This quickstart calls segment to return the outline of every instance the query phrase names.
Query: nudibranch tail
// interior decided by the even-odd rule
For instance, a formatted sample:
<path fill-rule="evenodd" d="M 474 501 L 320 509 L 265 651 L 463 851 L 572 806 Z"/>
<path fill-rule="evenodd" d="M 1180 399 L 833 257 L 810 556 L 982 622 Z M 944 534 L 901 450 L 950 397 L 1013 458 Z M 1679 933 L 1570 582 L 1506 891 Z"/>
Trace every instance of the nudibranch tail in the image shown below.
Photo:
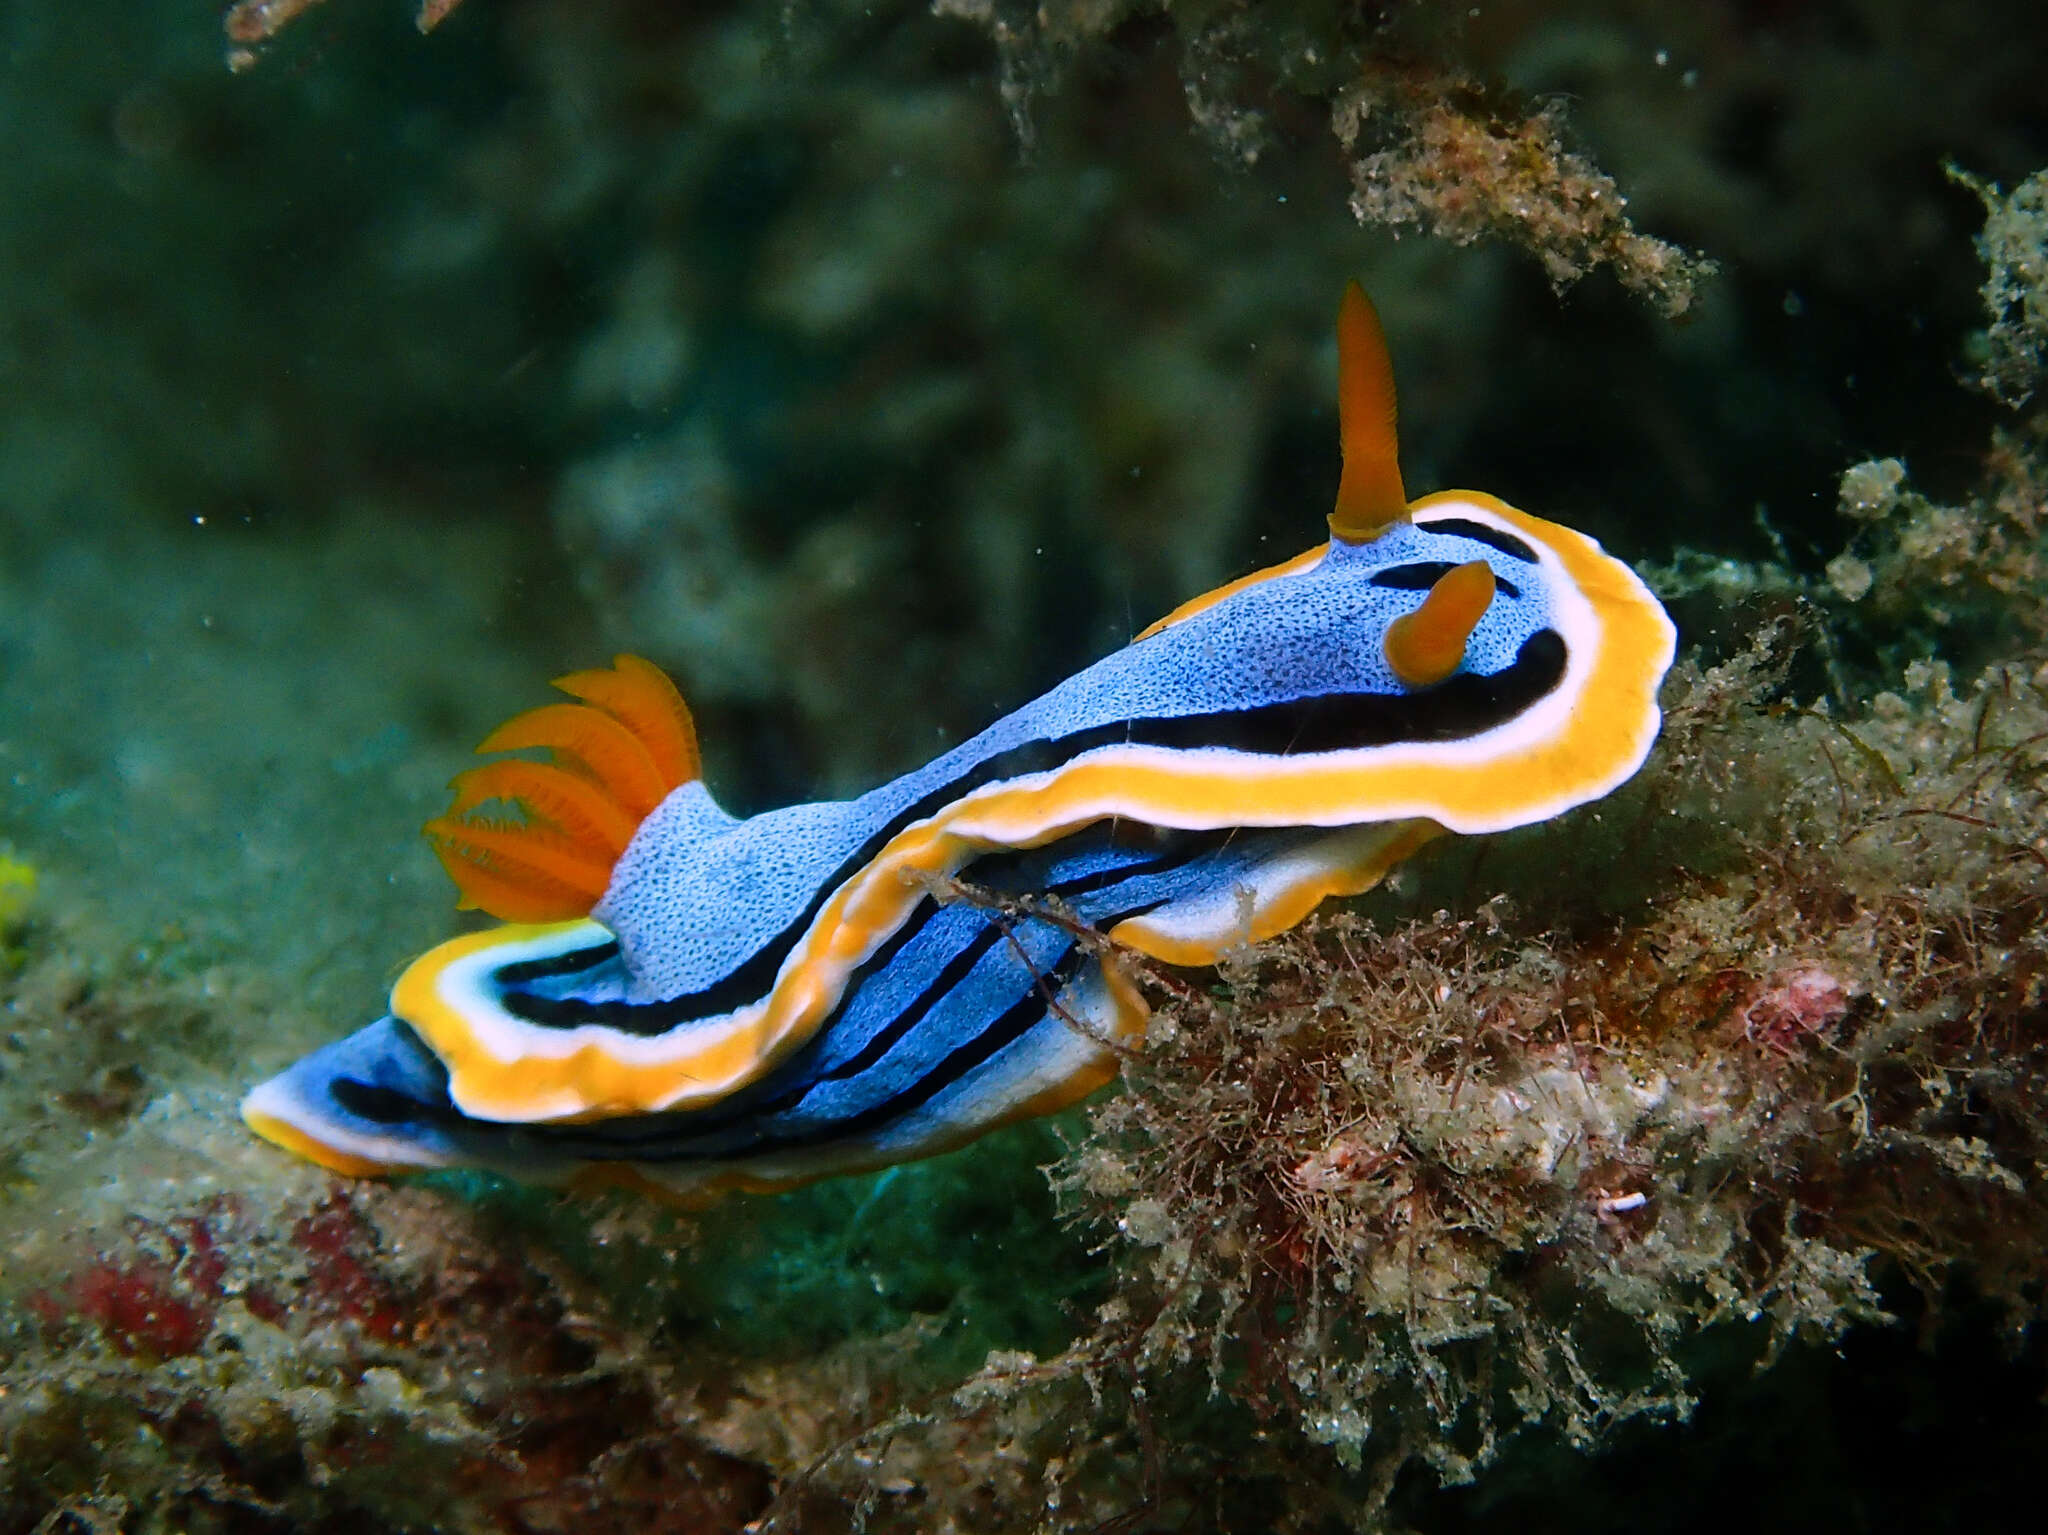
<path fill-rule="evenodd" d="M 1351 542 L 1370 541 L 1393 524 L 1407 519 L 1409 506 L 1399 469 L 1396 398 L 1391 361 L 1378 314 L 1356 280 L 1347 285 L 1340 307 L 1337 330 L 1342 471 L 1335 507 L 1328 519 L 1333 536 Z"/>
<path fill-rule="evenodd" d="M 461 893 L 461 904 L 512 922 L 554 922 L 585 916 L 603 895 L 614 868 L 639 826 L 674 788 L 699 776 L 699 759 L 692 719 L 668 677 L 639 657 L 619 655 L 611 668 L 577 672 L 556 680 L 555 686 L 583 701 L 548 705 L 519 714 L 485 738 L 478 753 L 544 750 L 548 761 L 505 758 L 457 775 L 450 809 L 425 825 L 424 832 Z M 512 806 L 516 816 L 490 815 L 485 806 Z"/>
<path fill-rule="evenodd" d="M 1473 561 L 1455 566 L 1434 582 L 1419 608 L 1389 623 L 1382 646 L 1389 667 L 1404 685 L 1411 688 L 1431 687 L 1446 680 L 1463 665 L 1468 642 L 1493 600 L 1498 586 L 1491 566 L 1484 561 Z"/>

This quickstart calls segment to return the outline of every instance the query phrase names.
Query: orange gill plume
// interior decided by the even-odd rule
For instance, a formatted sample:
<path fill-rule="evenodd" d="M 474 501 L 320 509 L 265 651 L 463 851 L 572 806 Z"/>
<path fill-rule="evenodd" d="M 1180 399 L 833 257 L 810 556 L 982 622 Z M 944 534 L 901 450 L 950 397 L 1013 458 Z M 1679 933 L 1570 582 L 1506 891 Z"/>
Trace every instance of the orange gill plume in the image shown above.
<path fill-rule="evenodd" d="M 618 655 L 612 668 L 575 672 L 552 684 L 580 702 L 550 704 L 520 714 L 491 733 L 476 749 L 480 754 L 537 750 L 545 760 L 506 756 L 456 775 L 450 808 L 422 829 L 461 893 L 460 906 L 514 922 L 560 921 L 586 916 L 607 889 L 613 868 L 642 821 L 673 789 L 700 776 L 700 760 L 691 715 L 667 675 L 638 656 Z"/>

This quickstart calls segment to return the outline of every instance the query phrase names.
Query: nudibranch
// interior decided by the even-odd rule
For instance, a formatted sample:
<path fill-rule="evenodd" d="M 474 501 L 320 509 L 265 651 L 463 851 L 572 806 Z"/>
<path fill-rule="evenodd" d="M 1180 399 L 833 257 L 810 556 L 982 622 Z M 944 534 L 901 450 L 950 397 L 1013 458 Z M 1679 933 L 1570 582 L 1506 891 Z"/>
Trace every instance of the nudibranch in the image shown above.
<path fill-rule="evenodd" d="M 1363 892 L 1428 839 L 1540 822 L 1611 791 L 1639 768 L 1660 726 L 1656 692 L 1675 650 L 1672 623 L 1643 582 L 1590 538 L 1472 491 L 1407 498 L 1398 465 L 1392 371 L 1376 314 L 1352 283 L 1337 322 L 1343 473 L 1326 543 L 1187 602 L 1129 643 L 925 766 L 859 797 L 733 817 L 704 788 L 689 712 L 661 672 L 633 656 L 558 682 L 573 699 L 524 713 L 481 744 L 494 759 L 456 778 L 454 804 L 426 830 L 465 898 L 504 924 L 440 944 L 402 972 L 385 1016 L 252 1090 L 243 1114 L 259 1134 L 345 1174 L 481 1165 L 537 1181 L 630 1180 L 693 1198 L 732 1188 L 766 1190 L 937 1153 L 1008 1122 L 1070 1104 L 1113 1077 L 1120 1052 L 1141 1042 L 1147 1010 L 1119 955 L 1197 966 L 1298 923 L 1326 897 Z M 943 900 L 948 878 L 984 895 Z"/>

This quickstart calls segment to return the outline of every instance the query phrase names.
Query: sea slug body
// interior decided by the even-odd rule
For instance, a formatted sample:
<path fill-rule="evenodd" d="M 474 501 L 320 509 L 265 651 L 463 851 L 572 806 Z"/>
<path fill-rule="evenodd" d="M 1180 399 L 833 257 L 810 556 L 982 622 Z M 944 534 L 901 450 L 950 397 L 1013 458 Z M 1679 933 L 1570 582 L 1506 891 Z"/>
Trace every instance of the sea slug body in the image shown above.
<path fill-rule="evenodd" d="M 489 737 L 480 751 L 544 751 L 546 761 L 502 757 L 457 778 L 455 804 L 427 830 L 469 903 L 510 921 L 430 949 L 400 976 L 387 1015 L 252 1090 L 243 1113 L 258 1133 L 346 1174 L 480 1164 L 541 1182 L 626 1179 L 692 1198 L 731 1188 L 765 1190 L 940 1152 L 1004 1123 L 1072 1103 L 1113 1076 L 1119 1049 L 1142 1041 L 1146 1008 L 1115 957 L 1124 950 L 1187 966 L 1291 927 L 1327 897 L 1361 892 L 1434 835 L 1494 831 L 1546 819 L 1609 792 L 1639 768 L 1658 730 L 1657 689 L 1674 653 L 1672 624 L 1642 582 L 1589 538 L 1471 491 L 1406 499 L 1396 459 L 1392 378 L 1376 316 L 1354 283 L 1339 314 L 1340 413 L 1345 469 L 1327 543 L 1186 603 L 1136 639 L 923 767 L 850 801 L 797 805 L 741 819 L 720 810 L 701 781 L 689 713 L 661 673 L 633 656 L 558 684 L 577 700 L 528 712 Z M 934 885 L 952 877 L 1018 901 L 941 901 Z"/>

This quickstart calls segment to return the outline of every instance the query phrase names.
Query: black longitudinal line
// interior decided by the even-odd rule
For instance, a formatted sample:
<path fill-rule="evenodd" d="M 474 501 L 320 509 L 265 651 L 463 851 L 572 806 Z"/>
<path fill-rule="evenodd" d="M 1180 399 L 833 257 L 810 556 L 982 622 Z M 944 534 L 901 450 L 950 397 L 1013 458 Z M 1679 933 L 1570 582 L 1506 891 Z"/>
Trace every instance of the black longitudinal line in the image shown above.
<path fill-rule="evenodd" d="M 691 1133 L 708 1133 L 787 1105 L 780 1099 L 798 1100 L 811 1084 L 807 1083 L 791 1093 L 779 1094 L 777 1100 L 766 1103 L 750 1097 L 746 1088 L 702 1108 L 664 1113 L 651 1122 L 645 1116 L 622 1122 L 641 1126 L 639 1134 L 601 1137 L 606 1144 L 627 1145 L 642 1139 L 658 1139 L 686 1127 Z M 878 949 L 850 973 L 843 994 L 842 1009 L 865 983 L 891 966 L 904 948 L 926 929 L 926 920 L 906 920 Z M 820 1023 L 820 1036 L 828 1025 Z"/>
<path fill-rule="evenodd" d="M 796 1149 L 856 1134 L 920 1105 L 998 1049 L 1021 1035 L 1045 1012 L 1034 988 L 935 1064 L 931 1071 L 900 1092 L 847 1116 L 789 1134 L 760 1137 L 741 1146 L 708 1153 L 709 1160 L 736 1160 L 781 1150 Z M 537 1144 L 575 1156 L 625 1159 L 653 1164 L 707 1159 L 706 1151 L 686 1144 L 664 1146 L 659 1143 L 680 1134 L 688 1140 L 729 1125 L 705 1126 L 693 1116 L 688 1124 L 638 1125 L 631 1133 L 611 1134 L 586 1126 L 534 1127 L 529 1133 Z M 1081 959 L 1071 941 L 1051 972 L 1064 983 Z"/>
<path fill-rule="evenodd" d="M 405 1125 L 424 1124 L 444 1127 L 462 1122 L 463 1118 L 450 1104 L 422 1101 L 390 1087 L 353 1078 L 337 1078 L 329 1084 L 328 1093 L 345 1113 L 377 1125 Z"/>
<path fill-rule="evenodd" d="M 1019 1037 L 1043 1017 L 1045 1011 L 1034 988 L 943 1058 L 925 1075 L 903 1091 L 844 1118 L 788 1135 L 763 1137 L 726 1156 L 739 1159 L 808 1148 L 856 1136 L 898 1118 L 924 1104 L 964 1074 Z M 1079 967 L 1084 957 L 1071 945 L 1052 971 L 1063 985 Z M 693 1153 L 680 1151 L 639 1156 L 636 1160 L 655 1162 L 687 1160 Z"/>
<path fill-rule="evenodd" d="M 998 914 L 996 920 L 973 935 L 919 994 L 867 1042 L 855 1057 L 828 1072 L 808 1077 L 768 1099 L 742 1098 L 664 1117 L 658 1125 L 635 1120 L 637 1128 L 629 1133 L 592 1135 L 586 1129 L 585 1138 L 615 1149 L 658 1140 L 681 1131 L 693 1135 L 717 1131 L 743 1119 L 783 1113 L 799 1104 L 823 1081 L 850 1079 L 871 1068 L 925 1018 L 979 964 L 1000 936 L 1009 938 L 1027 969 L 1039 972 Z M 1093 887 L 1104 872 L 1134 880 L 1173 872 L 1206 853 L 1213 837 L 1192 838 L 1198 845 L 1048 886 L 1043 894 L 1065 898 L 1077 893 L 1083 884 Z M 1165 903 L 1163 899 L 1137 903 L 1103 919 L 1107 926 Z M 904 928 L 922 931 L 929 916 Z"/>
<path fill-rule="evenodd" d="M 1218 840 L 1215 833 L 1184 833 L 1175 839 L 1171 847 L 1148 857 L 1049 884 L 1042 891 L 1030 892 L 1069 899 L 1111 887 L 1126 880 L 1172 873 L 1212 851 Z"/>
<path fill-rule="evenodd" d="M 527 1022 L 565 1027 L 598 1022 L 630 1032 L 653 1033 L 730 1011 L 767 993 L 785 957 L 835 890 L 870 862 L 897 832 L 986 783 L 1052 768 L 1084 752 L 1119 740 L 1179 749 L 1220 744 L 1261 756 L 1349 749 L 1401 741 L 1459 740 L 1491 728 L 1551 690 L 1563 676 L 1564 642 L 1554 631 L 1541 630 L 1525 641 L 1514 663 L 1489 677 L 1465 673 L 1419 694 L 1326 694 L 1248 710 L 1109 723 L 1055 739 L 1027 743 L 986 759 L 890 818 L 821 883 L 804 910 L 748 959 L 707 988 L 653 1004 L 585 1003 L 512 994 L 503 999 L 507 1011 Z M 1353 710 L 1365 716 L 1372 727 L 1338 731 Z"/>
<path fill-rule="evenodd" d="M 392 1020 L 405 1033 L 434 1078 L 435 1099 L 426 1100 L 383 1084 L 338 1076 L 328 1086 L 329 1094 L 344 1111 L 376 1124 L 426 1124 L 444 1128 L 464 1123 L 466 1117 L 454 1108 L 447 1092 L 448 1074 L 447 1066 L 420 1041 L 416 1032 L 402 1020 Z"/>
<path fill-rule="evenodd" d="M 817 1077 L 814 1082 L 847 1080 L 878 1061 L 972 971 L 993 945 L 998 932 L 1009 939 L 1026 965 L 1031 963 L 999 913 L 990 927 L 983 930 L 946 964 L 913 1003 L 880 1029 L 855 1056 Z M 1206 846 L 1189 846 L 1049 884 L 1041 894 L 1064 899 L 1092 893 L 1130 880 L 1174 872 L 1206 853 Z M 810 1091 L 808 1085 L 790 1101 L 798 1101 Z M 769 1112 L 788 1105 L 780 1102 L 763 1109 Z M 844 995 L 850 1000 L 855 994 L 850 986 Z"/>
<path fill-rule="evenodd" d="M 1022 1036 L 1046 1015 L 1049 1007 L 1039 994 L 1043 986 L 1057 997 L 1091 955 L 1077 943 L 1070 943 L 1066 953 L 1047 971 L 1032 965 L 1032 983 L 1029 991 L 976 1034 L 953 1049 L 912 1086 L 856 1114 L 789 1136 L 763 1138 L 737 1154 L 749 1157 L 805 1147 L 856 1136 L 917 1109 Z M 1108 926 L 1165 905 L 1164 898 L 1121 910 L 1103 919 Z"/>
<path fill-rule="evenodd" d="M 995 924 L 1021 967 L 1030 975 L 1048 1015 L 1055 1016 L 1074 1032 L 1099 1044 L 1107 1044 L 1088 1032 L 1079 1021 L 1061 1005 L 1049 974 L 1038 966 L 1016 934 L 1016 924 L 1007 912 L 999 910 L 993 914 Z M 1151 903 L 1145 910 L 1154 909 L 1172 899 L 1168 897 Z M 1081 942 L 1081 936 L 1077 934 L 1073 938 L 1077 944 Z"/>
<path fill-rule="evenodd" d="M 504 1006 L 524 1021 L 544 1027 L 572 1028 L 593 1021 L 648 1038 L 672 1025 L 657 1026 L 659 1004 L 634 1004 L 622 1001 L 593 1002 L 573 997 L 555 998 L 507 995 Z M 507 987 L 527 980 L 570 973 L 606 962 L 619 951 L 616 941 L 566 955 L 515 964 L 497 973 Z M 1087 876 L 1071 886 L 1072 893 L 1085 893 L 1106 879 L 1111 882 L 1131 872 L 1153 872 L 1161 865 L 1170 866 L 1177 855 L 1183 863 L 1199 853 L 1200 849 L 1184 854 L 1169 852 Z M 880 949 L 852 973 L 845 991 L 849 997 L 857 984 L 889 962 L 921 925 L 907 920 Z M 599 1011 L 617 1010 L 616 1017 Z M 574 963 L 582 955 L 584 963 Z"/>
<path fill-rule="evenodd" d="M 1379 570 L 1370 579 L 1370 584 L 1378 588 L 1396 590 L 1427 590 L 1458 566 L 1448 561 L 1416 561 Z M 1498 590 L 1512 599 L 1520 599 L 1520 588 L 1496 572 L 1494 578 Z"/>
<path fill-rule="evenodd" d="M 609 939 L 588 947 L 571 950 L 557 956 L 513 963 L 500 968 L 493 974 L 497 984 L 508 987 L 529 984 L 534 981 L 555 978 L 591 969 L 616 957 L 621 950 L 617 939 Z"/>
<path fill-rule="evenodd" d="M 588 1023 L 597 1023 L 648 1038 L 675 1026 L 664 1020 L 667 1003 L 637 1004 L 621 1001 L 592 1002 L 574 997 L 553 998 L 516 994 L 505 997 L 505 1008 L 524 1021 L 544 1027 L 572 1028 Z M 1204 834 L 1188 834 L 1167 851 L 1076 879 L 1054 888 L 1065 894 L 1082 894 L 1137 873 L 1168 872 L 1206 851 Z M 851 975 L 845 994 L 850 996 L 855 986 L 895 957 L 902 945 L 922 925 L 907 919 L 894 935 Z M 561 965 L 557 960 L 524 962 L 529 965 Z"/>
<path fill-rule="evenodd" d="M 981 930 L 948 959 L 918 996 L 875 1032 L 859 1051 L 844 1061 L 757 1108 L 759 1113 L 778 1113 L 801 1102 L 819 1083 L 849 1080 L 873 1066 L 940 1004 L 981 962 L 1001 936 L 992 925 Z"/>
<path fill-rule="evenodd" d="M 1467 538 L 1489 546 L 1513 558 L 1532 564 L 1539 563 L 1538 556 L 1529 545 L 1510 533 L 1473 519 L 1450 517 L 1437 519 L 1423 518 L 1415 524 L 1419 529 L 1435 534 Z"/>

